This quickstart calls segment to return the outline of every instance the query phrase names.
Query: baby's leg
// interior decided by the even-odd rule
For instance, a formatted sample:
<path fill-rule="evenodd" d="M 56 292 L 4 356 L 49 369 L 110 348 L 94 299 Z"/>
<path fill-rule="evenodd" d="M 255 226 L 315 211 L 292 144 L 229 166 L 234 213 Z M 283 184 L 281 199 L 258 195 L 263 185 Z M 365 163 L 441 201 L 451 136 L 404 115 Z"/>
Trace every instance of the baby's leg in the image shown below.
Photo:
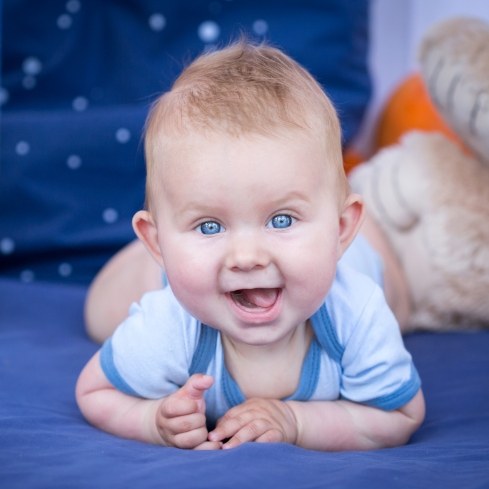
<path fill-rule="evenodd" d="M 129 244 L 116 254 L 101 270 L 96 276 L 89 289 L 85 304 L 85 322 L 87 331 L 90 337 L 96 341 L 101 342 L 111 335 L 115 329 L 126 317 L 131 303 L 138 301 L 145 292 L 162 288 L 162 270 L 149 254 L 141 242 L 137 240 Z"/>
<path fill-rule="evenodd" d="M 367 214 L 360 230 L 360 232 L 381 257 L 384 263 L 384 290 L 388 304 L 394 313 L 400 325 L 402 332 L 407 331 L 408 322 L 411 312 L 411 302 L 409 290 L 406 278 L 400 263 L 387 238 L 381 229 L 371 216 Z"/>

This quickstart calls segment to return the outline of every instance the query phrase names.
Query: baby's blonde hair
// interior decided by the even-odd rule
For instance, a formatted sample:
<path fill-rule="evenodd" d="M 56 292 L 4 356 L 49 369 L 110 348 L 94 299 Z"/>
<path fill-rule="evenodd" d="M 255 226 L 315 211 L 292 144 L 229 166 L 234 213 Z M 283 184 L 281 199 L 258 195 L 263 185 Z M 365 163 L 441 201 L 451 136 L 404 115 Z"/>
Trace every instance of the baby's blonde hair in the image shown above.
<path fill-rule="evenodd" d="M 307 131 L 324 144 L 328 157 L 324 165 L 333 165 L 340 193 L 344 194 L 348 187 L 342 163 L 340 126 L 336 112 L 330 100 L 318 83 L 304 68 L 280 50 L 265 44 L 255 45 L 243 39 L 225 48 L 203 54 L 192 62 L 175 81 L 170 91 L 162 95 L 152 107 L 146 123 L 145 148 L 147 171 L 147 199 L 151 200 L 155 184 L 156 161 L 165 150 L 165 144 L 193 132 L 218 132 L 237 137 L 252 133 L 268 136 L 277 135 L 288 129 Z"/>

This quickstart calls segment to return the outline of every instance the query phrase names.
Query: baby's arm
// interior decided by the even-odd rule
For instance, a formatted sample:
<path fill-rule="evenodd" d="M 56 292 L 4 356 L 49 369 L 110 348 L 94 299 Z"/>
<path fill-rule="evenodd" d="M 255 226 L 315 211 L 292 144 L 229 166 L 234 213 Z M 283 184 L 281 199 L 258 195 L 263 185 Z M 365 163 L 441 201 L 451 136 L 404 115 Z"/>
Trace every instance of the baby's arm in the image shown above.
<path fill-rule="evenodd" d="M 303 403 L 292 401 L 288 403 L 296 418 L 298 430 L 297 444 L 304 447 L 321 450 L 365 450 L 399 446 L 408 442 L 411 436 L 419 427 L 424 420 L 425 412 L 424 397 L 420 389 L 413 399 L 400 409 L 392 411 L 386 411 L 377 408 L 342 400 L 331 402 L 315 402 Z"/>
<path fill-rule="evenodd" d="M 215 430 L 209 434 L 209 440 L 218 441 L 231 438 L 222 448 L 231 448 L 247 441 L 289 442 L 310 449 L 330 451 L 345 450 L 364 450 L 396 446 L 405 444 L 423 421 L 425 410 L 423 395 L 421 389 L 413 399 L 399 410 L 387 411 L 343 400 L 333 401 L 312 401 L 308 402 L 253 399 L 231 409 L 219 422 Z"/>
<path fill-rule="evenodd" d="M 91 424 L 105 431 L 121 437 L 158 444 L 183 448 L 215 449 L 221 447 L 220 441 L 208 442 L 203 394 L 213 383 L 212 377 L 198 374 L 190 377 L 185 385 L 174 393 L 162 399 L 148 400 L 127 395 L 115 389 L 107 379 L 100 366 L 99 352 L 89 362 L 80 375 L 76 389 L 76 399 L 82 413 Z"/>

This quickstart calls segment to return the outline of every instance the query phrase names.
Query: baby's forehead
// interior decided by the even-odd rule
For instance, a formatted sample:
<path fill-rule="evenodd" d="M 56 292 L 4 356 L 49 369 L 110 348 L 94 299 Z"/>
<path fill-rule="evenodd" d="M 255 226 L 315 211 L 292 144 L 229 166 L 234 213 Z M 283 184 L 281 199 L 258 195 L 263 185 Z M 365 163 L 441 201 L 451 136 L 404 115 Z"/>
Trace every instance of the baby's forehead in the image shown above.
<path fill-rule="evenodd" d="M 158 170 L 153 172 L 154 177 L 169 185 L 175 180 L 181 182 L 181 172 L 186 173 L 191 178 L 207 177 L 210 173 L 217 178 L 226 172 L 246 180 L 250 177 L 247 170 L 263 174 L 265 178 L 274 178 L 284 171 L 298 175 L 305 172 L 314 174 L 319 178 L 335 174 L 342 165 L 341 155 L 337 155 L 334 151 L 329 151 L 327 142 L 308 133 L 294 129 L 282 131 L 272 135 L 268 134 L 246 133 L 238 136 L 222 132 L 190 132 L 165 138 L 165 143 L 161 145 L 159 155 L 156 156 L 154 163 Z M 266 174 L 270 167 L 272 175 Z M 326 178 L 327 182 L 332 178 Z"/>
<path fill-rule="evenodd" d="M 277 136 L 249 134 L 238 137 L 223 133 L 193 133 L 167 139 L 154 162 L 154 169 L 148 176 L 148 196 L 153 205 L 180 205 L 186 201 L 228 206 L 233 206 L 238 202 L 246 202 L 253 194 L 256 205 L 263 205 L 267 202 L 285 202 L 290 196 L 307 195 L 318 197 L 340 198 L 341 181 L 339 176 L 342 163 L 337 157 L 327 155 L 327 146 L 323 141 L 314 140 L 307 134 L 298 135 L 296 131 L 288 131 Z"/>
<path fill-rule="evenodd" d="M 318 131 L 294 127 L 292 128 L 278 125 L 274 127 L 269 127 L 267 131 L 253 130 L 238 132 L 233 130 L 227 131 L 225 128 L 221 130 L 207 130 L 199 127 L 176 131 L 166 131 L 159 136 L 161 150 L 168 158 L 192 152 L 200 152 L 205 149 L 225 147 L 229 148 L 238 147 L 242 148 L 255 147 L 268 147 L 273 144 L 279 147 L 303 144 L 304 149 L 314 147 L 318 152 L 327 150 L 336 139 L 328 135 L 326 131 Z"/>

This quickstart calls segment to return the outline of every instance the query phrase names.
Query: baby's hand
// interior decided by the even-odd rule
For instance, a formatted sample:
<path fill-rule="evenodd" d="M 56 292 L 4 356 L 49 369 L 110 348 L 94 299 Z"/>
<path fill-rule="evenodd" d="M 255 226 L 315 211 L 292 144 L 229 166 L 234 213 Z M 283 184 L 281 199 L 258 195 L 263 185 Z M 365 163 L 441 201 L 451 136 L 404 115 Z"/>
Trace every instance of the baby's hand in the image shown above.
<path fill-rule="evenodd" d="M 215 429 L 209 433 L 209 441 L 220 442 L 229 438 L 222 448 L 232 448 L 246 442 L 252 441 L 261 442 L 285 442 L 295 444 L 298 432 L 296 419 L 293 412 L 285 402 L 271 399 L 256 398 L 248 400 L 243 403 L 231 409 L 219 420 Z"/>
<path fill-rule="evenodd" d="M 221 443 L 217 440 L 211 442 L 207 440 L 208 432 L 206 426 L 204 392 L 213 385 L 213 378 L 207 375 L 195 374 L 188 379 L 184 386 L 174 393 L 163 399 L 160 404 L 156 416 L 156 426 L 159 434 L 165 445 L 181 448 L 216 449 L 221 448 Z"/>

